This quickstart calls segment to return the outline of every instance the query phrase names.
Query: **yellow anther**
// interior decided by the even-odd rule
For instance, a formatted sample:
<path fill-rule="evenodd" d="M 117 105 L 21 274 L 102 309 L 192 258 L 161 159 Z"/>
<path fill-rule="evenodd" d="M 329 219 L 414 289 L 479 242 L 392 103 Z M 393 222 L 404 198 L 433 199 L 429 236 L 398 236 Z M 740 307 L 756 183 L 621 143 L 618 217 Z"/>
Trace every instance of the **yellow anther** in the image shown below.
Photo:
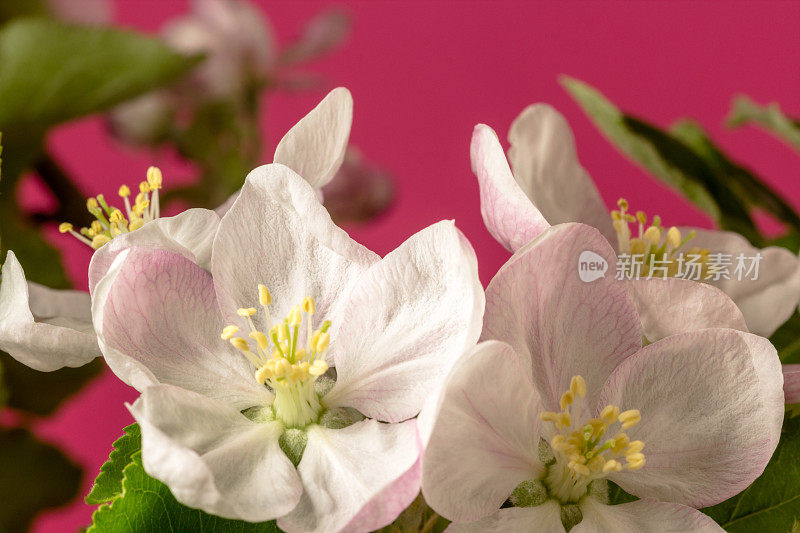
<path fill-rule="evenodd" d="M 73 225 L 70 223 L 64 222 L 59 225 L 59 232 L 62 233 L 66 233 L 73 230 Z"/>
<path fill-rule="evenodd" d="M 591 470 L 585 465 L 583 464 L 577 463 L 572 466 L 573 470 L 579 474 L 586 476 L 587 476 L 591 474 Z"/>
<path fill-rule="evenodd" d="M 630 246 L 631 254 L 635 256 L 638 255 L 643 255 L 647 253 L 648 247 L 648 243 L 641 239 L 635 238 L 630 240 Z"/>
<path fill-rule="evenodd" d="M 624 220 L 629 223 L 633 223 L 636 222 L 636 218 L 633 215 L 629 214 L 624 214 Z"/>
<path fill-rule="evenodd" d="M 645 458 L 644 454 L 640 453 L 632 453 L 634 454 L 629 454 L 625 456 L 628 462 L 632 462 L 643 461 Z"/>
<path fill-rule="evenodd" d="M 162 185 L 162 173 L 159 168 L 154 166 L 150 166 L 147 171 L 146 178 L 150 189 L 155 190 L 160 189 Z"/>
<path fill-rule="evenodd" d="M 258 383 L 263 385 L 274 373 L 269 369 L 267 365 L 265 365 L 256 370 L 255 374 L 255 378 Z"/>
<path fill-rule="evenodd" d="M 570 427 L 572 424 L 572 418 L 570 414 L 566 412 L 558 413 L 558 419 L 557 417 L 556 425 L 561 428 Z"/>
<path fill-rule="evenodd" d="M 644 442 L 637 440 L 638 441 L 633 441 L 629 443 L 625 449 L 625 455 L 627 455 L 641 452 L 645 446 Z"/>
<path fill-rule="evenodd" d="M 315 348 L 317 353 L 323 353 L 328 349 L 330 341 L 330 333 L 324 332 L 320 334 L 317 340 Z"/>
<path fill-rule="evenodd" d="M 620 433 L 614 437 L 614 444 L 611 449 L 612 453 L 617 454 L 621 454 L 628 445 L 630 441 L 628 436 L 624 433 Z"/>
<path fill-rule="evenodd" d="M 96 250 L 98 249 L 110 241 L 112 238 L 104 234 L 100 234 L 95 236 L 92 240 L 92 245 L 91 243 L 92 248 Z"/>
<path fill-rule="evenodd" d="M 225 340 L 229 340 L 233 335 L 239 331 L 238 327 L 234 325 L 229 325 L 224 328 L 221 334 L 221 338 Z"/>
<path fill-rule="evenodd" d="M 254 308 L 240 308 L 237 310 L 237 314 L 242 317 L 250 317 L 256 314 L 257 310 Z"/>
<path fill-rule="evenodd" d="M 142 195 L 146 194 L 150 192 L 150 186 L 147 181 L 142 181 L 144 182 L 140 182 L 139 187 L 140 194 Z M 138 201 L 138 196 L 137 199 Z"/>
<path fill-rule="evenodd" d="M 269 347 L 269 340 L 267 336 L 262 332 L 258 331 L 254 331 L 249 334 L 249 336 L 256 341 L 260 349 L 265 350 Z"/>
<path fill-rule="evenodd" d="M 136 219 L 131 221 L 129 225 L 129 231 L 133 231 L 142 227 L 144 223 L 143 219 L 138 218 Z"/>
<path fill-rule="evenodd" d="M 628 210 L 629 205 L 626 199 L 622 198 L 620 198 L 617 203 L 617 204 L 623 212 Z"/>
<path fill-rule="evenodd" d="M 618 472 L 622 470 L 622 465 L 614 459 L 608 461 L 603 465 L 602 469 L 603 473 Z"/>
<path fill-rule="evenodd" d="M 229 343 L 230 342 L 233 346 L 241 351 L 245 352 L 249 351 L 249 346 L 247 342 L 244 338 L 239 337 L 235 337 L 230 339 Z"/>
<path fill-rule="evenodd" d="M 292 365 L 287 359 L 283 358 L 276 361 L 275 368 L 275 375 L 279 378 L 289 376 L 292 372 Z"/>
<path fill-rule="evenodd" d="M 641 421 L 641 415 L 639 411 L 634 409 L 635 410 L 629 410 L 624 412 L 619 415 L 618 419 L 622 424 L 622 429 L 624 430 L 635 425 Z"/>
<path fill-rule="evenodd" d="M 561 397 L 560 402 L 560 406 L 563 411 L 565 409 L 574 402 L 574 396 L 571 391 L 566 391 Z"/>
<path fill-rule="evenodd" d="M 615 210 L 611 211 L 611 216 L 613 221 L 616 222 L 620 221 L 621 217 L 621 213 L 619 211 Z"/>
<path fill-rule="evenodd" d="M 574 396 L 579 396 L 580 398 L 584 398 L 586 394 L 586 384 L 584 379 L 581 375 L 577 375 L 572 377 L 570 385 L 570 390 Z"/>
<path fill-rule="evenodd" d="M 675 226 L 669 228 L 666 235 L 666 241 L 669 246 L 673 249 L 677 249 L 681 244 L 681 233 Z"/>
<path fill-rule="evenodd" d="M 602 411 L 600 415 L 601 419 L 607 423 L 607 424 L 611 424 L 615 422 L 620 412 L 619 407 L 611 405 L 607 405 Z"/>
<path fill-rule="evenodd" d="M 91 212 L 97 210 L 99 207 L 97 200 L 93 197 L 91 197 L 87 199 L 86 203 L 87 209 Z"/>
<path fill-rule="evenodd" d="M 288 325 L 284 322 L 277 325 L 277 335 L 280 341 L 284 341 L 289 338 L 289 334 Z"/>
<path fill-rule="evenodd" d="M 554 422 L 557 418 L 558 414 L 554 412 L 546 411 L 544 411 L 540 413 L 540 419 L 545 422 Z"/>
<path fill-rule="evenodd" d="M 315 376 L 319 376 L 324 374 L 328 369 L 328 364 L 323 360 L 316 360 L 309 366 L 308 370 L 309 374 Z"/>
<path fill-rule="evenodd" d="M 271 294 L 265 285 L 259 283 L 258 287 L 259 303 L 263 306 L 271 305 L 272 301 Z"/>
<path fill-rule="evenodd" d="M 129 197 L 131 193 L 130 188 L 126 185 L 122 185 L 118 190 L 118 195 L 123 198 L 125 198 Z"/>
<path fill-rule="evenodd" d="M 294 326 L 299 326 L 302 322 L 301 306 L 296 306 L 292 308 L 287 317 L 288 319 L 289 325 Z"/>
<path fill-rule="evenodd" d="M 125 219 L 122 213 L 119 209 L 113 209 L 110 215 L 109 216 L 109 221 L 119 223 L 124 221 Z"/>
<path fill-rule="evenodd" d="M 656 246 L 660 243 L 661 237 L 661 232 L 658 227 L 653 226 L 649 226 L 645 231 L 643 235 L 643 239 L 649 242 L 652 246 Z"/>
<path fill-rule="evenodd" d="M 646 214 L 642 211 L 637 211 L 636 216 L 637 219 L 639 223 L 643 225 L 646 224 L 647 218 Z"/>
<path fill-rule="evenodd" d="M 313 298 L 308 296 L 303 299 L 302 304 L 302 310 L 307 313 L 311 315 L 315 314 L 315 302 Z"/>

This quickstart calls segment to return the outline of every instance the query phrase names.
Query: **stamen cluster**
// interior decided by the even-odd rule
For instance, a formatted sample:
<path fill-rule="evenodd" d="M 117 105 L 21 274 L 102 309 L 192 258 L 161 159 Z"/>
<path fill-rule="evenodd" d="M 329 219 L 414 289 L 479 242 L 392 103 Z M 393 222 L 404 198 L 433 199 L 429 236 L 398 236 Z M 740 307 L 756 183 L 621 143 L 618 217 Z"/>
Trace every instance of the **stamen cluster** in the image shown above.
<path fill-rule="evenodd" d="M 125 212 L 108 204 L 102 194 L 87 199 L 87 210 L 95 219 L 88 228 L 83 226 L 78 232 L 74 230 L 73 224 L 67 222 L 61 223 L 58 230 L 62 233 L 69 233 L 82 242 L 96 250 L 112 240 L 116 236 L 141 228 L 145 223 L 160 217 L 159 191 L 162 187 L 162 174 L 159 168 L 151 166 L 147 170 L 146 180 L 139 183 L 139 192 L 136 196 L 132 206 L 129 199 L 131 192 L 128 186 L 124 185 L 120 187 L 118 193 L 124 202 Z"/>

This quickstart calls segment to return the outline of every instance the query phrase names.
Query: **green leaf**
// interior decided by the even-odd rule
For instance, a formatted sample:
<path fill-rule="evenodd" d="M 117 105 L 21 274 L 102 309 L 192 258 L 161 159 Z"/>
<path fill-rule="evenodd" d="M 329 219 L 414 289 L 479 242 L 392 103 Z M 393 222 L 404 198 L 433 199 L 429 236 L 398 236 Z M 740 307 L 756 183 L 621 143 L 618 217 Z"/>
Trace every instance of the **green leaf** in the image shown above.
<path fill-rule="evenodd" d="M 110 502 L 121 494 L 123 490 L 123 470 L 132 460 L 132 455 L 141 450 L 141 434 L 138 424 L 133 424 L 124 428 L 124 434 L 113 443 L 113 448 L 107 461 L 103 464 L 90 493 L 85 498 L 86 504 L 97 505 Z"/>
<path fill-rule="evenodd" d="M 46 508 L 63 505 L 76 496 L 80 485 L 81 469 L 56 448 L 41 442 L 24 429 L 14 429 L 0 428 L 0 531 L 11 533 L 27 531 L 30 522 L 38 512 Z"/>
<path fill-rule="evenodd" d="M 100 506 L 93 515 L 93 523 L 86 533 L 135 533 L 200 531 L 258 533 L 279 531 L 275 522 L 254 523 L 217 517 L 179 504 L 174 498 L 166 485 L 148 476 L 142 467 L 141 452 L 133 453 L 131 461 L 123 470 L 124 478 L 122 482 L 123 492 L 109 504 Z"/>
<path fill-rule="evenodd" d="M 800 418 L 794 417 L 785 421 L 780 443 L 764 472 L 753 484 L 738 495 L 717 505 L 702 510 L 726 530 L 733 533 L 746 533 L 754 531 L 790 531 L 796 518 L 800 517 Z"/>
<path fill-rule="evenodd" d="M 796 309 L 792 316 L 780 327 L 773 334 L 769 340 L 775 347 L 778 352 L 782 362 L 785 364 L 792 363 L 800 363 L 800 314 Z"/>
<path fill-rule="evenodd" d="M 762 107 L 746 96 L 740 95 L 734 99 L 732 109 L 727 121 L 729 127 L 737 127 L 752 123 L 771 133 L 797 150 L 800 150 L 800 120 L 788 117 L 782 111 L 778 103 L 772 103 Z"/>
<path fill-rule="evenodd" d="M 689 120 L 684 120 L 675 123 L 670 129 L 670 133 L 688 146 L 721 176 L 741 202 L 749 207 L 760 208 L 770 213 L 796 230 L 800 228 L 800 218 L 795 210 L 777 193 L 770 188 L 750 170 L 731 160 L 715 145 L 699 125 Z"/>
<path fill-rule="evenodd" d="M 66 400 L 78 391 L 91 380 L 100 374 L 105 365 L 101 357 L 79 368 L 65 368 L 52 372 L 40 372 L 32 369 L 20 363 L 5 353 L 0 352 L 0 362 L 3 366 L 5 381 L 9 394 L 7 406 L 41 416 L 47 416 L 51 414 Z"/>
<path fill-rule="evenodd" d="M 30 19 L 11 22 L 0 31 L 0 128 L 7 130 L 41 130 L 52 125 L 89 114 L 106 110 L 119 103 L 172 81 L 190 69 L 198 61 L 197 57 L 188 58 L 173 51 L 160 41 L 130 32 L 115 29 L 67 25 L 51 20 Z"/>
<path fill-rule="evenodd" d="M 27 222 L 24 215 L 11 203 L 10 198 L 0 197 L 0 242 L 3 250 L 14 250 L 26 275 L 27 280 L 34 281 L 53 288 L 68 288 L 70 284 L 62 266 L 61 255 L 58 251 L 45 241 L 40 232 Z"/>
<path fill-rule="evenodd" d="M 709 215 L 724 228 L 740 233 L 757 242 L 760 238 L 745 206 L 727 187 L 724 179 L 688 146 L 668 133 L 640 119 L 622 112 L 598 91 L 585 83 L 569 77 L 562 77 L 561 83 L 605 136 L 626 155 L 663 182 L 679 191 Z"/>

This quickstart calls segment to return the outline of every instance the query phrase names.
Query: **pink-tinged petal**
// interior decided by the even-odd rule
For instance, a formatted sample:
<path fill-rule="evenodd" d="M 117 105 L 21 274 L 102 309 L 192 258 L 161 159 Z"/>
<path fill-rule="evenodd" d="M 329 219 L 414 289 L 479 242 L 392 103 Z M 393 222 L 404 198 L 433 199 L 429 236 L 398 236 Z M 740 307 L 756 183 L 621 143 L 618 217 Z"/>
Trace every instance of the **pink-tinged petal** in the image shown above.
<path fill-rule="evenodd" d="M 369 269 L 357 282 L 342 313 L 331 317 L 341 327 L 331 339 L 331 349 L 337 372 L 336 385 L 325 398 L 326 405 L 354 407 L 368 417 L 391 422 L 405 420 L 418 414 L 426 398 L 441 382 L 454 363 L 479 338 L 484 308 L 484 293 L 479 279 L 475 254 L 469 243 L 451 220 L 435 224 L 417 233 Z"/>
<path fill-rule="evenodd" d="M 678 504 L 659 502 L 655 500 L 647 499 L 619 505 L 605 505 L 590 497 L 581 502 L 582 521 L 571 530 L 572 533 L 594 533 L 602 531 L 618 533 L 661 533 L 665 532 L 696 533 L 709 533 L 721 532 L 725 531 L 709 517 L 693 508 Z"/>
<path fill-rule="evenodd" d="M 312 296 L 316 302 L 315 318 L 320 321 L 336 314 L 333 306 L 346 303 L 341 295 L 346 294 L 354 280 L 380 258 L 351 239 L 346 232 L 336 226 L 308 183 L 285 165 L 272 164 L 257 168 L 249 174 L 239 196 L 221 221 L 213 247 L 211 270 L 221 303 L 230 321 L 236 319 L 235 310 L 240 307 L 249 307 L 258 303 L 257 284 L 264 284 L 272 294 L 273 302 L 271 312 L 273 317 L 282 317 L 306 296 Z"/>
<path fill-rule="evenodd" d="M 346 88 L 340 87 L 333 90 L 307 115 L 298 122 L 280 141 L 275 151 L 274 162 L 285 165 L 304 178 L 313 188 L 318 189 L 327 184 L 334 176 L 343 162 L 352 124 L 353 102 L 350 92 Z"/>
<path fill-rule="evenodd" d="M 604 237 L 595 228 L 575 223 L 554 226 L 516 254 L 498 272 L 486 290 L 487 305 L 482 339 L 497 339 L 508 343 L 530 363 L 532 377 L 546 409 L 559 411 L 559 398 L 568 389 L 572 376 L 581 375 L 586 381 L 589 401 L 596 397 L 608 377 L 621 362 L 641 347 L 641 324 L 626 283 L 614 279 L 616 255 Z M 604 276 L 589 282 L 580 281 L 579 261 L 607 264 L 608 268 Z M 588 258 L 582 256 L 585 251 L 595 254 Z"/>
<path fill-rule="evenodd" d="M 800 364 L 791 364 L 787 365 L 783 365 L 782 367 L 784 379 L 784 386 L 785 404 L 796 404 L 800 403 Z"/>
<path fill-rule="evenodd" d="M 494 238 L 512 253 L 526 244 L 550 227 L 547 220 L 521 189 L 515 180 L 496 134 L 490 127 L 480 124 L 475 127 L 472 137 L 471 146 L 472 169 L 478 180 L 480 189 L 481 211 L 485 225 Z"/>
<path fill-rule="evenodd" d="M 96 285 L 107 272 L 117 255 L 125 249 L 135 246 L 166 250 L 181 254 L 205 269 L 210 268 L 211 250 L 214 237 L 220 220 L 217 214 L 207 209 L 193 208 L 172 217 L 164 217 L 148 223 L 139 229 L 116 237 L 93 254 L 89 269 L 89 288 L 92 293 Z"/>
<path fill-rule="evenodd" d="M 618 405 L 622 410 L 637 409 L 641 412 L 641 422 L 625 431 L 631 439 L 644 441 L 645 466 L 637 471 L 624 471 L 610 475 L 610 479 L 632 494 L 701 508 L 718 503 L 742 491 L 762 473 L 779 440 L 784 412 L 783 377 L 775 348 L 763 337 L 730 329 L 706 329 L 700 331 L 678 334 L 649 345 L 622 363 L 605 385 L 597 411 L 607 404 Z"/>
<path fill-rule="evenodd" d="M 40 371 L 52 371 L 66 366 L 79 368 L 101 354 L 91 322 L 88 294 L 75 291 L 58 291 L 27 282 L 22 268 L 13 252 L 8 250 L 0 281 L 0 348 L 25 365 Z"/>
<path fill-rule="evenodd" d="M 565 529 L 562 523 L 560 515 L 560 507 L 554 500 L 549 500 L 539 506 L 520 508 L 509 508 L 501 509 L 489 516 L 478 521 L 466 523 L 452 523 L 445 531 L 449 533 L 518 533 L 533 531 L 540 533 L 565 533 Z"/>
<path fill-rule="evenodd" d="M 175 385 L 233 405 L 239 409 L 268 404 L 272 397 L 266 388 L 255 381 L 253 367 L 245 357 L 219 336 L 224 324 L 220 314 L 210 274 L 182 255 L 167 251 L 135 247 L 120 255 L 96 288 L 93 303 L 93 317 L 107 362 L 119 378 L 141 391 L 153 381 Z"/>
<path fill-rule="evenodd" d="M 768 337 L 791 316 L 800 301 L 800 258 L 784 248 L 774 246 L 761 249 L 754 247 L 742 236 L 733 232 L 686 228 L 682 228 L 682 232 L 695 231 L 697 235 L 689 242 L 689 246 L 707 249 L 713 254 L 718 253 L 732 256 L 732 261 L 728 268 L 731 279 L 710 280 L 709 283 L 717 286 L 732 298 L 744 315 L 749 331 L 762 336 Z M 757 254 L 761 255 L 757 279 L 752 279 L 753 274 L 747 275 L 752 260 Z M 744 266 L 740 281 L 736 272 L 739 253 L 744 256 Z"/>
<path fill-rule="evenodd" d="M 143 466 L 149 475 L 165 483 L 178 501 L 185 505 L 222 517 L 257 522 L 274 519 L 291 511 L 300 498 L 302 487 L 295 468 L 280 448 L 278 441 L 283 429 L 278 422 L 256 423 L 250 421 L 234 408 L 201 395 L 168 385 L 157 385 L 147 389 L 129 409 L 141 427 Z"/>
<path fill-rule="evenodd" d="M 742 331 L 748 331 L 744 317 L 734 302 L 721 290 L 710 285 L 689 280 L 675 278 L 659 279 L 630 280 L 630 285 L 636 307 L 641 318 L 644 336 L 651 342 L 679 333 L 708 328 L 730 328 Z"/>
<path fill-rule="evenodd" d="M 341 531 L 375 531 L 390 524 L 415 500 L 419 493 L 422 473 L 421 460 L 421 455 L 413 466 L 395 482 L 388 486 L 375 496 L 370 501 Z"/>
<path fill-rule="evenodd" d="M 590 176 L 578 161 L 573 134 L 566 120 L 552 107 L 546 104 L 535 104 L 526 108 L 512 123 L 508 136 L 510 146 L 508 157 L 515 178 L 524 193 L 550 223 L 580 222 L 596 228 L 612 243 L 616 245 L 616 235 L 609 212 Z"/>
<path fill-rule="evenodd" d="M 304 490 L 300 501 L 291 513 L 278 520 L 278 527 L 289 532 L 330 532 L 342 530 L 360 511 L 410 470 L 420 457 L 415 421 L 411 420 L 398 424 L 386 424 L 367 419 L 342 429 L 331 429 L 313 425 L 307 430 L 308 442 L 298 468 Z"/>
<path fill-rule="evenodd" d="M 466 522 L 486 517 L 498 509 L 522 481 L 542 478 L 545 468 L 538 459 L 540 406 L 538 397 L 520 359 L 508 345 L 495 341 L 488 341 L 480 344 L 454 368 L 444 386 L 435 423 L 424 456 L 422 489 L 427 503 L 440 514 L 453 521 Z"/>

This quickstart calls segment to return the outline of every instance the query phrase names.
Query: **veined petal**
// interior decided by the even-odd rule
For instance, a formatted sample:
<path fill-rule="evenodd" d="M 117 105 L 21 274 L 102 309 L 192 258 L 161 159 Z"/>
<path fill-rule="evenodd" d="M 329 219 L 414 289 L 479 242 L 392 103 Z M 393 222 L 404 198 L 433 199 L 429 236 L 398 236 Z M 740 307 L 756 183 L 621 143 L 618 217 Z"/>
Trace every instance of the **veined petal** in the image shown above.
<path fill-rule="evenodd" d="M 379 494 L 409 471 L 419 458 L 419 448 L 415 421 L 411 420 L 397 424 L 386 424 L 367 419 L 342 429 L 331 429 L 320 426 L 310 426 L 308 433 L 308 442 L 297 470 L 302 480 L 304 491 L 299 502 L 293 511 L 277 521 L 280 528 L 291 533 L 299 531 L 319 533 L 339 531 Z"/>
<path fill-rule="evenodd" d="M 453 523 L 446 529 L 446 533 L 510 533 L 534 531 L 538 533 L 566 533 L 561 521 L 560 512 L 560 506 L 553 500 L 549 500 L 543 504 L 535 507 L 514 508 L 516 507 L 501 509 L 487 517 L 477 521 L 468 523 Z"/>
<path fill-rule="evenodd" d="M 719 253 L 731 256 L 732 261 L 729 267 L 730 279 L 712 280 L 708 282 L 717 286 L 732 298 L 744 315 L 749 330 L 756 334 L 768 337 L 793 314 L 800 300 L 800 258 L 784 248 L 773 246 L 761 249 L 754 247 L 742 236 L 733 232 L 708 230 L 692 228 L 681 228 L 681 233 L 695 231 L 697 236 L 688 242 L 690 246 L 708 249 L 711 254 Z M 747 270 L 756 254 L 761 254 L 761 259 L 758 268 L 758 279 L 752 279 L 752 274 L 748 276 Z M 735 273 L 739 253 L 745 258 L 741 281 Z"/>
<path fill-rule="evenodd" d="M 617 239 L 609 212 L 592 179 L 578 161 L 573 133 L 564 117 L 549 105 L 539 103 L 527 107 L 512 123 L 508 136 L 510 147 L 508 155 L 514 177 L 524 193 L 550 223 L 580 222 L 596 228 L 615 246 Z"/>
<path fill-rule="evenodd" d="M 300 498 L 302 487 L 295 468 L 280 448 L 278 442 L 283 427 L 277 422 L 261 423 L 251 422 L 234 408 L 201 395 L 168 385 L 156 385 L 145 390 L 141 397 L 129 408 L 142 430 L 142 464 L 149 475 L 165 483 L 179 502 L 222 517 L 256 522 L 274 519 L 290 511 Z"/>
<path fill-rule="evenodd" d="M 479 124 L 474 128 L 471 144 L 471 153 L 472 169 L 479 182 L 481 203 L 481 211 L 485 225 L 494 238 L 512 253 L 526 244 L 550 227 L 548 221 L 524 193 L 515 180 L 496 134 L 489 126 Z"/>
<path fill-rule="evenodd" d="M 315 189 L 321 188 L 333 178 L 343 161 L 351 129 L 353 109 L 353 102 L 351 94 L 346 88 L 338 87 L 330 92 L 311 112 L 300 120 L 280 141 L 275 151 L 274 162 L 285 165 L 301 176 Z"/>
<path fill-rule="evenodd" d="M 93 254 L 89 269 L 89 289 L 93 292 L 98 282 L 107 272 L 115 258 L 121 251 L 135 246 L 166 250 L 178 253 L 193 261 L 205 270 L 210 267 L 211 251 L 214 236 L 219 224 L 219 216 L 213 211 L 194 207 L 172 217 L 163 217 L 150 222 L 136 230 L 116 237 Z"/>
<path fill-rule="evenodd" d="M 164 250 L 135 247 L 118 256 L 109 271 L 96 287 L 93 303 L 93 316 L 107 362 L 120 379 L 142 391 L 155 378 L 158 382 L 171 384 L 223 401 L 241 409 L 270 403 L 272 396 L 265 387 L 257 383 L 253 375 L 255 370 L 246 358 L 220 337 L 224 324 L 220 315 L 210 274 L 182 255 Z"/>
<path fill-rule="evenodd" d="M 783 382 L 780 363 L 774 347 L 763 337 L 730 329 L 707 329 L 672 336 L 647 346 L 621 364 L 605 385 L 597 410 L 610 403 L 624 409 L 639 409 L 642 421 L 625 431 L 630 439 L 644 441 L 646 464 L 641 470 L 612 473 L 609 478 L 627 491 L 640 497 L 650 497 L 700 508 L 715 504 L 740 492 L 762 473 L 779 440 L 784 411 Z"/>
<path fill-rule="evenodd" d="M 257 168 L 249 174 L 238 198 L 222 219 L 213 247 L 211 270 L 220 301 L 229 320 L 236 319 L 235 309 L 258 303 L 257 285 L 265 284 L 273 297 L 272 316 L 282 317 L 306 296 L 312 296 L 316 302 L 316 317 L 329 317 L 335 314 L 334 304 L 343 305 L 345 299 L 339 296 L 347 293 L 351 283 L 373 263 L 379 260 L 378 256 L 352 240 L 344 231 L 336 226 L 308 183 L 286 166 L 273 164 Z"/>
<path fill-rule="evenodd" d="M 725 531 L 709 517 L 693 508 L 678 504 L 658 502 L 649 498 L 619 505 L 605 505 L 590 497 L 584 499 L 581 505 L 583 520 L 572 529 L 572 533 L 593 533 L 604 531 L 619 533 L 662 533 L 667 531 L 686 533 L 712 533 Z"/>
<path fill-rule="evenodd" d="M 495 341 L 488 341 L 480 344 L 453 369 L 443 389 L 436 418 L 424 457 L 422 489 L 427 503 L 440 514 L 453 521 L 466 522 L 489 516 L 498 509 L 518 485 L 524 481 L 541 478 L 545 468 L 538 459 L 540 412 L 539 398 L 520 359 L 508 345 Z"/>
<path fill-rule="evenodd" d="M 52 371 L 66 366 L 79 368 L 101 354 L 87 309 L 90 305 L 88 294 L 75 291 L 58 291 L 27 282 L 22 268 L 13 252 L 9 250 L 3 268 L 0 283 L 0 348 L 25 365 L 40 371 Z"/>
<path fill-rule="evenodd" d="M 619 364 L 641 347 L 641 323 L 626 283 L 614 279 L 616 255 L 604 237 L 595 229 L 585 225 L 572 223 L 554 226 L 513 256 L 498 272 L 486 290 L 487 305 L 482 339 L 497 339 L 508 343 L 531 364 L 530 374 L 541 396 L 545 409 L 559 411 L 559 400 L 574 375 L 584 376 L 587 386 L 587 402 L 592 403 L 608 377 Z M 581 281 L 578 270 L 580 257 L 584 251 L 594 252 L 608 267 L 605 276 L 590 282 Z"/>
<path fill-rule="evenodd" d="M 784 380 L 784 386 L 785 404 L 795 404 L 800 403 L 800 364 L 788 364 L 786 365 L 782 365 Z"/>
<path fill-rule="evenodd" d="M 337 384 L 325 398 L 327 406 L 351 406 L 369 417 L 391 422 L 405 420 L 419 413 L 426 397 L 438 386 L 453 364 L 479 338 L 484 306 L 484 293 L 478 277 L 476 257 L 469 243 L 452 221 L 435 224 L 417 233 L 373 266 L 357 281 L 346 306 L 332 320 L 340 323 L 340 329 L 330 342 L 337 373 Z"/>
<path fill-rule="evenodd" d="M 730 328 L 742 331 L 748 331 L 744 317 L 734 302 L 721 290 L 710 285 L 694 281 L 676 278 L 656 279 L 634 279 L 629 282 L 637 309 L 642 321 L 643 334 L 651 343 L 674 334 L 707 328 Z"/>

